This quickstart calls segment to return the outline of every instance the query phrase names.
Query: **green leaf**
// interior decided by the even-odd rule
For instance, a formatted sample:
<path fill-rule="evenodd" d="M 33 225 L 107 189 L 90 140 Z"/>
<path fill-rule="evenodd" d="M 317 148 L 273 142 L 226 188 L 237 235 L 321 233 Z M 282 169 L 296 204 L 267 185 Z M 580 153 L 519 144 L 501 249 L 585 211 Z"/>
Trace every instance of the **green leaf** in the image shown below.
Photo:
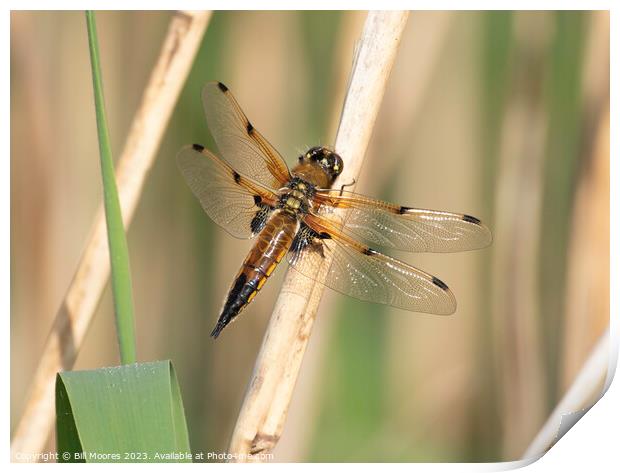
<path fill-rule="evenodd" d="M 65 462 L 191 462 L 191 454 L 183 405 L 175 372 L 170 360 L 166 360 L 85 371 L 72 371 L 59 373 L 56 380 L 57 450 L 59 455 L 58 461 Z"/>
<path fill-rule="evenodd" d="M 134 310 L 128 251 L 116 183 L 106 116 L 99 51 L 94 13 L 87 10 L 86 17 L 91 64 L 98 135 L 104 199 L 104 204 L 106 219 L 111 268 L 111 281 L 113 293 L 116 318 L 116 327 L 122 364 L 136 362 Z"/>

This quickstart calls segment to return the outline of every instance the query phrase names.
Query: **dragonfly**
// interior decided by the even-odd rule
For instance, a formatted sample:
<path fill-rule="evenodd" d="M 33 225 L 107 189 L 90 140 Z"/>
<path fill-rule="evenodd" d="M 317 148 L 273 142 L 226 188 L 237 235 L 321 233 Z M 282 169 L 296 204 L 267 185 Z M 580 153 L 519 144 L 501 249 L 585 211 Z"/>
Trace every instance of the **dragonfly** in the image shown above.
<path fill-rule="evenodd" d="M 207 123 L 222 158 L 198 144 L 184 146 L 177 155 L 177 164 L 189 187 L 211 219 L 235 238 L 256 240 L 232 282 L 211 337 L 217 338 L 225 327 L 253 300 L 285 256 L 290 266 L 304 275 L 334 290 L 364 301 L 385 304 L 410 311 L 442 315 L 453 314 L 456 309 L 456 299 L 446 284 L 438 278 L 383 253 L 376 248 L 393 249 L 411 252 L 453 252 L 483 248 L 492 242 L 491 232 L 479 219 L 470 215 L 408 207 L 382 201 L 332 186 L 344 167 L 343 158 L 327 146 L 315 146 L 299 156 L 297 164 L 290 170 L 281 155 L 250 122 L 228 88 L 220 82 L 209 82 L 203 87 L 202 100 Z M 338 223 L 333 217 L 337 209 L 346 216 Z"/>

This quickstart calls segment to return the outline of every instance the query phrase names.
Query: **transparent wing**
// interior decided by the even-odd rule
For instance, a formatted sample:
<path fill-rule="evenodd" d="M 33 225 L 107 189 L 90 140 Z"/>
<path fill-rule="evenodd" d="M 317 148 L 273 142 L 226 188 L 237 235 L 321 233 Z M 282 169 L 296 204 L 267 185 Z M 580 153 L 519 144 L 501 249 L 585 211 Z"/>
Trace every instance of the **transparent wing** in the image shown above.
<path fill-rule="evenodd" d="M 256 228 L 257 220 L 262 218 L 267 210 L 275 205 L 277 198 L 272 191 L 239 174 L 225 162 L 199 145 L 185 146 L 177 156 L 177 162 L 182 174 L 190 188 L 199 200 L 206 213 L 219 225 L 236 238 L 251 238 L 254 234 L 253 228 Z"/>
<path fill-rule="evenodd" d="M 227 87 L 219 82 L 210 82 L 205 85 L 202 94 L 203 104 L 209 129 L 223 158 L 235 169 L 240 173 L 249 177 L 269 188 L 276 190 L 285 185 L 292 177 L 285 162 L 280 155 L 269 143 L 251 124 Z"/>
<path fill-rule="evenodd" d="M 492 240 L 491 232 L 478 218 L 462 214 L 405 207 L 373 199 L 350 192 L 332 191 L 319 191 L 314 199 L 317 216 L 332 212 L 334 208 L 341 208 L 349 211 L 344 223 L 343 231 L 352 237 L 384 247 L 413 252 L 452 252 L 476 249 L 488 246 Z"/>
<path fill-rule="evenodd" d="M 290 265 L 303 274 L 337 291 L 361 300 L 385 304 L 411 311 L 442 315 L 452 314 L 456 308 L 456 301 L 453 294 L 442 281 L 401 261 L 389 257 L 373 250 L 349 238 L 340 232 L 329 222 L 319 217 L 308 215 L 304 221 L 307 226 L 301 230 L 302 241 L 295 244 L 287 256 Z M 303 239 L 303 231 L 311 234 L 308 239 Z M 330 266 L 326 267 L 325 258 L 332 261 Z"/>

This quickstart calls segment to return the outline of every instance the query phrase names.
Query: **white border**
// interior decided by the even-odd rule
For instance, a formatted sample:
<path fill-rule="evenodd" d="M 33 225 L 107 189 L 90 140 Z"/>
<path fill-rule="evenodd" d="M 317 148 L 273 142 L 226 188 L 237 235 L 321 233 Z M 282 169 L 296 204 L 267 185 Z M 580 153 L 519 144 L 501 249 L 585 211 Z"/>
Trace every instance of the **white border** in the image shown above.
<path fill-rule="evenodd" d="M 617 382 L 612 383 L 604 397 L 540 460 L 530 465 L 528 469 L 537 472 L 580 469 L 593 469 L 597 471 L 615 471 L 620 465 L 617 450 L 616 420 L 620 419 L 620 389 Z M 19 2 L 9 0 L 2 22 L 2 62 L 5 66 L 1 77 L 3 82 L 1 131 L 6 152 L 3 162 L 3 197 L 0 207 L 5 225 L 10 226 L 10 140 L 9 126 L 10 120 L 9 62 L 10 56 L 10 9 L 82 9 L 87 6 L 94 9 L 168 9 L 175 8 L 198 9 L 208 8 L 221 9 L 256 9 L 256 3 L 232 0 L 227 2 L 194 1 L 166 2 L 155 0 L 148 3 L 132 1 L 91 1 L 87 2 L 69 1 L 50 3 L 32 0 Z M 293 7 L 303 9 L 395 9 L 399 8 L 422 9 L 452 9 L 467 10 L 490 9 L 611 9 L 611 1 L 565 1 L 560 3 L 552 1 L 477 1 L 473 2 L 439 1 L 400 2 L 391 0 L 376 2 L 365 1 L 351 2 L 317 0 L 311 3 L 272 1 L 260 2 L 261 7 L 269 9 L 285 9 Z M 613 9 L 610 14 L 611 28 L 611 141 L 610 156 L 616 156 L 610 161 L 611 183 L 618 182 L 617 159 L 620 155 L 614 126 L 618 123 L 618 98 L 614 86 L 618 81 L 617 63 L 619 22 Z M 387 464 L 380 467 L 406 471 L 491 471 L 504 470 L 526 466 L 525 462 L 478 464 Z M 618 254 L 616 246 L 611 244 L 611 350 L 610 369 L 612 374 L 616 370 L 620 337 L 618 319 Z M 5 320 L 9 325 L 10 303 L 10 229 L 6 228 L 1 237 L 4 266 L 2 273 L 2 300 L 6 303 Z M 4 402 L 5 412 L 2 438 L 5 448 L 5 461 L 9 462 L 9 427 L 10 397 L 7 389 L 0 391 Z M 617 203 L 620 197 L 615 186 L 611 184 L 611 242 L 618 241 Z M 4 332 L 5 373 L 10 371 L 10 329 L 6 326 Z M 254 466 L 260 469 L 289 469 L 290 465 L 271 464 Z M 338 465 L 339 468 L 354 468 L 358 471 L 375 467 L 359 464 L 354 466 Z M 244 468 L 241 466 L 212 464 L 205 468 Z M 37 465 L 10 464 L 10 468 L 41 468 Z M 146 468 L 168 470 L 169 466 L 151 464 Z M 314 464 L 298 464 L 297 469 L 314 469 Z M 109 465 L 89 465 L 89 468 L 109 468 Z M 42 468 L 66 468 L 61 465 L 47 465 Z M 175 468 L 193 468 L 193 465 L 175 465 Z M 135 464 L 130 468 L 141 468 Z"/>

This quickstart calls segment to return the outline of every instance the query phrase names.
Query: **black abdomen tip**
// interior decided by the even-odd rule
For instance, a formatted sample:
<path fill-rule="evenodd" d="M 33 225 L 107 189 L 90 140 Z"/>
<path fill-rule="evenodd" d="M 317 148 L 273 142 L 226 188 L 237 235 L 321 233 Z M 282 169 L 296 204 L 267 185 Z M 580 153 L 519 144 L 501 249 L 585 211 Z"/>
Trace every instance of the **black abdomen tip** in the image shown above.
<path fill-rule="evenodd" d="M 223 92 L 227 92 L 229 90 L 223 83 L 219 82 L 218 81 L 218 85 L 219 89 Z"/>
<path fill-rule="evenodd" d="M 477 218 L 469 215 L 464 215 L 462 219 L 463 220 L 467 222 L 478 225 L 482 222 Z"/>
<path fill-rule="evenodd" d="M 204 146 L 203 146 L 199 144 L 193 144 L 192 147 L 195 150 L 199 152 L 202 152 L 204 150 Z"/>
<path fill-rule="evenodd" d="M 449 290 L 448 286 L 442 281 L 439 279 L 435 277 L 433 277 L 432 280 L 433 284 L 439 287 L 443 290 L 445 291 Z"/>
<path fill-rule="evenodd" d="M 223 329 L 226 325 L 226 323 L 221 323 L 223 322 L 219 321 L 218 322 L 213 330 L 210 335 L 215 339 L 217 339 L 217 338 Z"/>

